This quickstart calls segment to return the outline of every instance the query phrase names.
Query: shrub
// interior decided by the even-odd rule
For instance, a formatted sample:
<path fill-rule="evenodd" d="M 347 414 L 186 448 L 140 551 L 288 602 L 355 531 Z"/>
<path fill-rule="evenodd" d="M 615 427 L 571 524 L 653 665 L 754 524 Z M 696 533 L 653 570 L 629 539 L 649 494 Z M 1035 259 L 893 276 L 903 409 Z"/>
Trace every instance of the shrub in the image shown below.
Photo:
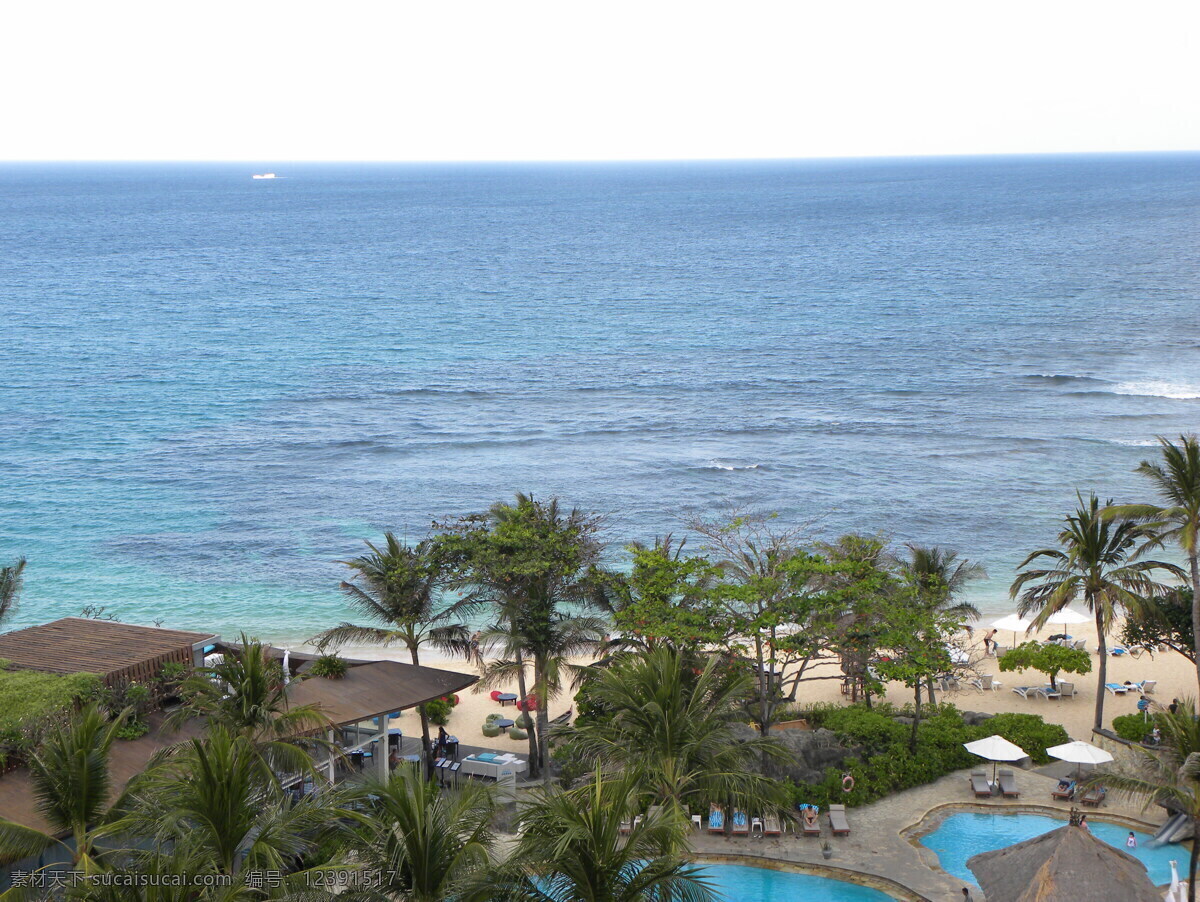
<path fill-rule="evenodd" d="M 189 669 L 185 664 L 175 661 L 170 661 L 163 664 L 159 673 L 159 679 L 164 686 L 177 686 L 186 676 Z"/>
<path fill-rule="evenodd" d="M 1112 723 L 1114 732 L 1123 739 L 1134 742 L 1143 742 L 1151 733 L 1154 727 L 1154 722 L 1146 719 L 1141 712 L 1114 717 Z"/>
<path fill-rule="evenodd" d="M 149 732 L 149 726 L 146 722 L 141 720 L 131 719 L 126 723 L 115 731 L 116 737 L 123 740 L 134 740 L 139 738 Z"/>
<path fill-rule="evenodd" d="M 1007 713 L 994 716 L 975 729 L 977 735 L 973 735 L 970 739 L 981 738 L 994 734 L 1000 735 L 1024 749 L 1035 763 L 1041 764 L 1049 763 L 1050 759 L 1046 752 L 1047 748 L 1069 742 L 1070 738 L 1065 729 L 1061 725 L 1047 723 L 1038 715 L 1018 713 Z"/>
<path fill-rule="evenodd" d="M 453 706 L 444 697 L 427 702 L 424 707 L 426 714 L 430 722 L 438 726 L 445 726 L 448 722 Z"/>
<path fill-rule="evenodd" d="M 340 679 L 347 673 L 348 665 L 344 659 L 335 654 L 323 655 L 315 660 L 308 671 L 312 676 L 330 679 Z"/>

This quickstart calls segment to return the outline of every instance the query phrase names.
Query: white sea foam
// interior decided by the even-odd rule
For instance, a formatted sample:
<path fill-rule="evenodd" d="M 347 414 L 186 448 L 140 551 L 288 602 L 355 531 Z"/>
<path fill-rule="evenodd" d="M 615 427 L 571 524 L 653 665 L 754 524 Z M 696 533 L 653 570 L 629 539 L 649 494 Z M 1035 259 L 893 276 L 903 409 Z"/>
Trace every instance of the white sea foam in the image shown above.
<path fill-rule="evenodd" d="M 1110 390 L 1115 394 L 1165 398 L 1179 400 L 1191 400 L 1200 399 L 1200 386 L 1175 383 L 1163 381 L 1131 381 L 1117 384 Z"/>

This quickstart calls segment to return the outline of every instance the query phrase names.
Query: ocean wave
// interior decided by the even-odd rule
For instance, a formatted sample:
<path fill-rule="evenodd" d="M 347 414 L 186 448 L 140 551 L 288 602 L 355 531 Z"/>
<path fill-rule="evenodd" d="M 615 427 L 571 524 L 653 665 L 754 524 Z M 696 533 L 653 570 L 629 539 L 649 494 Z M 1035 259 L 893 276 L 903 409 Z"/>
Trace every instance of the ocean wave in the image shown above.
<path fill-rule="evenodd" d="M 1097 384 L 1107 384 L 1109 380 L 1093 377 L 1068 374 L 1031 374 L 1023 377 L 1024 381 L 1037 382 L 1047 382 L 1053 384 L 1076 384 L 1080 383 Z"/>
<path fill-rule="evenodd" d="M 1123 382 L 1116 385 L 1110 390 L 1112 394 L 1163 398 L 1175 400 L 1195 400 L 1200 399 L 1200 386 L 1150 380 Z"/>
<path fill-rule="evenodd" d="M 764 466 L 758 463 L 741 465 L 727 463 L 716 460 L 711 460 L 704 465 L 694 465 L 688 468 L 692 470 L 713 471 L 724 471 L 729 472 L 759 470 Z"/>
<path fill-rule="evenodd" d="M 1160 443 L 1155 439 L 1110 439 L 1109 442 L 1113 444 L 1132 447 L 1157 447 Z"/>

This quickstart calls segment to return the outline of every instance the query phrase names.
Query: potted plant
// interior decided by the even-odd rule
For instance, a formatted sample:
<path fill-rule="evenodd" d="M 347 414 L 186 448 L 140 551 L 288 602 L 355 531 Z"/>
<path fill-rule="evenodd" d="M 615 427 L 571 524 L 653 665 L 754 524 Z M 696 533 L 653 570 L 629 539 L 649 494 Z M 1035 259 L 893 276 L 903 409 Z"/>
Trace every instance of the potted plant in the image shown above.
<path fill-rule="evenodd" d="M 833 855 L 833 850 L 832 846 L 828 840 L 822 841 L 821 849 L 823 858 L 827 860 L 831 859 Z"/>

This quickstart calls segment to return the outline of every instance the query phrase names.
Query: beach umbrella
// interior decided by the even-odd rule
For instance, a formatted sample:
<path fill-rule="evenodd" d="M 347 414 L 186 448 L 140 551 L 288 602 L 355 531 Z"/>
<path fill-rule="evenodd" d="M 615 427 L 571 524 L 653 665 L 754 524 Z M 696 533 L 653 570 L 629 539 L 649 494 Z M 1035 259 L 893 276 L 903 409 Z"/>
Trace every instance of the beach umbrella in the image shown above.
<path fill-rule="evenodd" d="M 964 748 L 973 754 L 993 762 L 993 783 L 995 783 L 997 764 L 1001 761 L 1009 762 L 1023 760 L 1028 755 L 1023 749 L 999 735 L 993 735 L 986 738 L 963 744 Z"/>
<path fill-rule="evenodd" d="M 1168 890 L 1164 897 L 1164 902 L 1186 902 L 1188 895 L 1188 885 L 1186 881 L 1180 881 L 1177 868 L 1177 861 L 1173 860 L 1170 863 L 1172 879 Z"/>
<path fill-rule="evenodd" d="M 286 686 L 290 681 L 290 673 L 289 669 L 290 663 L 290 649 L 285 649 L 283 654 L 282 663 L 283 679 Z"/>
<path fill-rule="evenodd" d="M 1032 625 L 1032 621 L 1025 619 L 1014 613 L 992 623 L 992 627 L 998 630 L 1009 631 L 1013 632 L 1014 644 L 1016 644 L 1016 632 L 1027 632 Z"/>
<path fill-rule="evenodd" d="M 1074 611 L 1068 607 L 1060 610 L 1049 616 L 1047 622 L 1053 624 L 1072 625 L 1084 623 L 1090 623 L 1094 620 L 1090 616 Z"/>
<path fill-rule="evenodd" d="M 1080 765 L 1087 764 L 1093 765 L 1107 763 L 1113 761 L 1113 756 L 1105 750 L 1083 741 L 1076 740 L 1071 742 L 1046 749 L 1048 754 L 1060 760 Z M 1076 773 L 1077 778 L 1080 770 L 1077 766 Z"/>

